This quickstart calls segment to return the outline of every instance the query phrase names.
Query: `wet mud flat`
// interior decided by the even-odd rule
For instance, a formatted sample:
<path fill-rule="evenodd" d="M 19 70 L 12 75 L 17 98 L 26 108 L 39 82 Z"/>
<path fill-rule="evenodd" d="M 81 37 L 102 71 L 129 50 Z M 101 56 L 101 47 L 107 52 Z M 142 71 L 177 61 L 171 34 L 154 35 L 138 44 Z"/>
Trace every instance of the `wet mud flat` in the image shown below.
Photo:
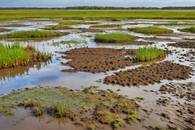
<path fill-rule="evenodd" d="M 63 58 L 70 59 L 65 65 L 69 65 L 70 66 L 77 71 L 83 71 L 95 73 L 101 72 L 105 72 L 111 70 L 116 70 L 120 68 L 124 68 L 124 67 L 132 65 L 134 61 L 133 60 L 132 55 L 134 54 L 134 50 L 117 49 L 107 48 L 78 48 L 80 49 L 75 49 L 65 52 L 65 56 L 63 56 Z"/>
<path fill-rule="evenodd" d="M 192 68 L 185 66 L 166 61 L 164 62 L 158 63 L 154 63 L 150 65 L 146 66 L 138 67 L 138 68 L 125 71 L 118 72 L 111 76 L 106 77 L 104 80 L 104 81 L 107 85 L 108 83 L 113 84 L 119 84 L 123 86 L 133 86 L 146 85 L 151 84 L 158 83 L 162 80 L 184 80 L 190 78 L 191 72 L 192 72 Z"/>
<path fill-rule="evenodd" d="M 194 94 L 195 90 L 195 84 L 194 82 L 190 82 L 190 83 L 183 84 L 179 83 L 172 83 L 163 85 L 160 87 L 159 94 L 160 96 L 156 103 L 164 110 L 164 112 L 160 114 L 163 118 L 167 118 L 167 121 L 176 126 L 176 128 L 192 130 L 195 128 L 195 111 L 195 104 L 194 106 L 195 96 Z"/>
<path fill-rule="evenodd" d="M 181 42 L 169 44 L 171 46 L 183 48 L 190 48 L 195 49 L 195 42 L 189 41 L 185 41 L 187 42 Z"/>

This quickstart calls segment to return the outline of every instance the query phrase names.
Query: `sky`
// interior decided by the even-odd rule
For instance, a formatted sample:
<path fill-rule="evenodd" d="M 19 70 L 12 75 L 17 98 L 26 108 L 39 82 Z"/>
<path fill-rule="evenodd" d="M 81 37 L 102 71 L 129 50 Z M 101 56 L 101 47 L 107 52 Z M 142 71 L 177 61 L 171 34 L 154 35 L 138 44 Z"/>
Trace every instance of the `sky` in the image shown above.
<path fill-rule="evenodd" d="M 61 7 L 80 6 L 107 6 L 124 7 L 156 7 L 175 6 L 195 6 L 195 0 L 0 0 L 0 7 Z"/>

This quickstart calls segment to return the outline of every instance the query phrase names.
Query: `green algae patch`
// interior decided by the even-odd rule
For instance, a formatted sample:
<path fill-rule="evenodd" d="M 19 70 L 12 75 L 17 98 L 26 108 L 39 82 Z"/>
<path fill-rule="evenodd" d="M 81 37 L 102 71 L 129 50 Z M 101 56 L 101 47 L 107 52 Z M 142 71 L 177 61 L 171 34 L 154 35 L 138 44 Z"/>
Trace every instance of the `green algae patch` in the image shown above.
<path fill-rule="evenodd" d="M 13 68 L 19 66 L 26 66 L 38 63 L 39 62 L 45 62 L 51 58 L 50 55 L 42 53 L 35 51 L 35 49 L 31 47 L 22 47 L 18 44 L 14 43 L 16 44 L 11 45 L 3 46 L 5 45 L 0 45 L 0 69 Z"/>
<path fill-rule="evenodd" d="M 71 121 L 79 120 L 83 122 L 87 128 L 92 129 L 96 129 L 99 125 L 97 124 L 106 125 L 110 125 L 110 127 L 115 128 L 122 127 L 126 121 L 124 121 L 132 115 L 134 119 L 134 117 L 137 112 L 139 107 L 135 101 L 119 95 L 113 92 L 109 91 L 104 91 L 98 90 L 94 87 L 87 88 L 81 91 L 77 91 L 69 90 L 65 88 L 61 87 L 54 88 L 36 88 L 23 90 L 15 91 L 8 95 L 0 98 L 0 110 L 3 108 L 9 109 L 13 109 L 19 107 L 29 108 L 35 116 L 40 116 L 44 114 L 48 114 L 56 118 L 67 118 L 73 120 Z M 0 114 L 5 114 L 4 111 L 0 111 Z M 83 120 L 86 118 L 88 120 Z"/>
<path fill-rule="evenodd" d="M 189 27 L 187 28 L 179 29 L 179 31 L 184 32 L 195 33 L 195 27 Z"/>
<path fill-rule="evenodd" d="M 157 27 L 153 26 L 154 27 L 141 27 L 129 28 L 128 30 L 133 32 L 147 34 L 162 34 L 173 33 L 173 31 L 169 29 Z"/>
<path fill-rule="evenodd" d="M 124 44 L 124 43 L 128 44 L 128 42 L 131 42 L 135 40 L 136 38 L 137 37 L 124 33 L 109 33 L 107 34 L 96 34 L 95 37 L 95 41 L 101 43 L 113 43 Z"/>
<path fill-rule="evenodd" d="M 7 34 L 4 34 L 0 35 L 0 39 L 13 40 L 19 41 L 26 40 L 42 40 L 49 39 L 55 37 L 62 36 L 68 33 L 60 32 L 47 31 L 37 30 L 32 30 L 30 31 L 18 31 Z"/>

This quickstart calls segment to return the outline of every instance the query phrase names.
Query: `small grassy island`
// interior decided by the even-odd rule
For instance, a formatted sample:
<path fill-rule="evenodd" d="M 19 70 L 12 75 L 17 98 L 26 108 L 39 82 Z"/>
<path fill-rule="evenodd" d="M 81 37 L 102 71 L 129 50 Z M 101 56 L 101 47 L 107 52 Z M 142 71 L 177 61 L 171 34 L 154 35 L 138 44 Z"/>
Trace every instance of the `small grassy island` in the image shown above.
<path fill-rule="evenodd" d="M 10 40 L 9 39 L 17 40 L 21 41 L 19 40 L 38 40 L 47 39 L 59 36 L 65 35 L 67 33 L 61 32 L 56 32 L 48 31 L 36 30 L 33 30 L 29 31 L 18 31 L 7 34 L 0 35 L 0 39 L 6 39 Z"/>
<path fill-rule="evenodd" d="M 17 44 L 13 44 L 8 46 L 0 45 L 0 69 L 9 68 L 11 68 L 19 66 L 26 66 L 30 65 L 35 64 L 38 62 L 45 62 L 51 58 L 50 55 L 49 55 L 35 51 L 35 49 L 31 47 L 21 47 L 21 46 Z"/>
<path fill-rule="evenodd" d="M 137 60 L 140 61 L 149 61 L 165 58 L 166 56 L 166 51 L 153 47 L 143 47 L 145 48 L 141 48 L 137 50 L 136 51 L 135 55 Z"/>
<path fill-rule="evenodd" d="M 133 32 L 147 34 L 163 34 L 172 33 L 173 31 L 169 29 L 157 27 L 137 27 L 133 28 L 129 28 L 128 30 Z"/>
<path fill-rule="evenodd" d="M 110 33 L 108 34 L 96 34 L 95 36 L 95 40 L 96 42 L 105 43 L 120 43 L 118 44 L 122 43 L 122 44 L 130 42 L 135 40 L 136 38 L 137 37 L 124 33 Z"/>
<path fill-rule="evenodd" d="M 179 29 L 179 31 L 192 33 L 195 33 L 195 27 L 189 27 L 187 28 Z"/>

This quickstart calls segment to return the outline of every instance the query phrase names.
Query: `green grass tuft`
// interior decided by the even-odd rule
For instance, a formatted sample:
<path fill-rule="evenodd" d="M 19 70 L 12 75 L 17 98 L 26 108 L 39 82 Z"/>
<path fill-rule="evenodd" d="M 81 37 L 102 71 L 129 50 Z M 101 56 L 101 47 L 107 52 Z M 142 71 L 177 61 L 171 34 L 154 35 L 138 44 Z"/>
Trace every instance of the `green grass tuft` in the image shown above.
<path fill-rule="evenodd" d="M 17 44 L 13 44 L 15 45 L 8 46 L 0 45 L 0 68 L 3 68 L 7 66 L 16 66 L 22 64 L 26 64 L 28 63 L 30 59 L 30 54 L 25 50 L 26 49 L 22 47 Z"/>
<path fill-rule="evenodd" d="M 127 30 L 139 33 L 148 34 L 161 34 L 172 33 L 173 31 L 169 29 L 157 27 L 137 27 L 133 28 L 130 28 Z"/>
<path fill-rule="evenodd" d="M 95 40 L 96 42 L 107 43 L 127 43 L 131 41 L 135 40 L 135 36 L 130 35 L 125 33 L 111 33 L 107 34 L 96 34 L 95 36 Z"/>
<path fill-rule="evenodd" d="M 187 28 L 179 29 L 180 31 L 185 32 L 195 33 L 195 27 L 191 27 Z"/>
<path fill-rule="evenodd" d="M 135 56 L 136 54 L 136 59 L 139 61 L 152 61 L 152 60 L 164 58 L 166 56 L 166 52 L 163 50 L 159 49 L 155 47 L 143 47 L 145 48 L 141 48 L 137 50 Z"/>

